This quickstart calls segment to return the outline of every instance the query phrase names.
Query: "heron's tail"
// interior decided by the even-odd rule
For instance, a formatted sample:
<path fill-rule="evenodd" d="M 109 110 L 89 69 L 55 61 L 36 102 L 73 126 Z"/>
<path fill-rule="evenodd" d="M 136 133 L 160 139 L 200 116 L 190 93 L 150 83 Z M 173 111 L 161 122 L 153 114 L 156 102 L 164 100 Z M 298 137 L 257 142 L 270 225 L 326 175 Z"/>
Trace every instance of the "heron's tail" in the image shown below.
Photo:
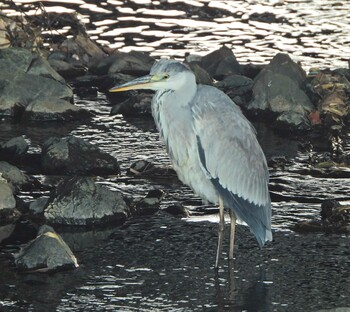
<path fill-rule="evenodd" d="M 224 202 L 224 207 L 228 208 L 233 210 L 237 218 L 245 222 L 249 227 L 251 231 L 255 236 L 261 248 L 268 241 L 272 241 L 271 220 L 271 205 L 270 201 L 264 205 L 259 205 L 242 198 L 237 195 L 232 193 L 222 186 L 220 184 L 216 179 L 213 179 L 212 182 L 215 186 Z"/>

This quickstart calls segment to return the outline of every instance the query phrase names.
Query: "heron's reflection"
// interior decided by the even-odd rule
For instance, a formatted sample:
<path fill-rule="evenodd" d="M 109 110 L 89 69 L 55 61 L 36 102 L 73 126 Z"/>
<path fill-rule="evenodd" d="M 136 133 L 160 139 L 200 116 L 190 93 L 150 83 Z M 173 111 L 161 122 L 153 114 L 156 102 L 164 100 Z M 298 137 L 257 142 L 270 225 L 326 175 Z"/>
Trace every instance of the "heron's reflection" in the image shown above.
<path fill-rule="evenodd" d="M 258 311 L 271 311 L 272 307 L 271 299 L 269 293 L 269 283 L 265 282 L 268 280 L 267 275 L 266 268 L 262 267 L 256 268 L 252 268 L 250 271 L 247 269 L 240 270 L 234 266 L 234 261 L 230 260 L 228 263 L 228 270 L 224 269 L 215 273 L 216 298 L 218 307 L 217 311 L 247 311 L 251 312 Z"/>

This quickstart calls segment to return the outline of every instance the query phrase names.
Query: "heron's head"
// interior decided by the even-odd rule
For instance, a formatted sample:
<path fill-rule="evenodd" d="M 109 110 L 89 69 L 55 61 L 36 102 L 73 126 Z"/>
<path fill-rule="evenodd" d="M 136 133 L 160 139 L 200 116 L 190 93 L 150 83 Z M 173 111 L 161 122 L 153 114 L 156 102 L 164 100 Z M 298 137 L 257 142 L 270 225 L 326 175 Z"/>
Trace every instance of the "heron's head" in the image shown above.
<path fill-rule="evenodd" d="M 108 91 L 112 92 L 116 92 L 140 89 L 162 90 L 166 89 L 171 90 L 177 90 L 187 86 L 190 84 L 195 84 L 195 77 L 193 73 L 188 66 L 180 62 L 172 60 L 168 60 L 162 59 L 154 64 L 151 69 L 150 74 L 133 80 L 127 83 L 113 87 Z"/>

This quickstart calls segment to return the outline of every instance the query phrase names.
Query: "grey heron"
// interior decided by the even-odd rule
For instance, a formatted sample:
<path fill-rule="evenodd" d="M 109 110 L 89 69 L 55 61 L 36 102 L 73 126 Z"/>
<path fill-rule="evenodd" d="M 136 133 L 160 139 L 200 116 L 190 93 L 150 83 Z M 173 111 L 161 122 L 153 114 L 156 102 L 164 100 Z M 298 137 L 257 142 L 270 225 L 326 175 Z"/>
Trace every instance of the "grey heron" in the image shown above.
<path fill-rule="evenodd" d="M 233 259 L 234 241 L 236 218 L 246 222 L 261 247 L 268 241 L 272 240 L 271 223 L 271 202 L 268 190 L 269 175 L 265 156 L 256 138 L 256 131 L 252 125 L 242 113 L 240 109 L 226 94 L 214 87 L 197 84 L 194 74 L 187 65 L 177 61 L 161 59 L 152 66 L 150 74 L 121 85 L 111 88 L 109 92 L 115 92 L 139 89 L 150 89 L 156 91 L 152 101 L 152 113 L 161 138 L 165 144 L 174 168 L 180 180 L 191 187 L 193 191 L 203 199 L 219 206 L 219 219 L 218 244 L 216 256 L 215 267 L 218 267 L 225 225 L 224 214 L 224 208 L 229 209 L 231 222 L 229 252 L 229 259 Z"/>

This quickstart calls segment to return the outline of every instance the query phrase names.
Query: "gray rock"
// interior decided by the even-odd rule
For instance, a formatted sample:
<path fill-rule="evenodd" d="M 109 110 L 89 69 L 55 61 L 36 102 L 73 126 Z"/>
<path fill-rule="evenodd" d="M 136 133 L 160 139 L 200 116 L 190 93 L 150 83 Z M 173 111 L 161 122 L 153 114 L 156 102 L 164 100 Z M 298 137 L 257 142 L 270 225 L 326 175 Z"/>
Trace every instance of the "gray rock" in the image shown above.
<path fill-rule="evenodd" d="M 72 89 L 68 86 L 52 79 L 25 73 L 21 73 L 13 74 L 6 72 L 0 74 L 0 116 L 11 117 L 19 117 L 24 110 L 32 101 L 41 99 L 42 98 L 62 99 L 71 101 L 73 97 Z"/>
<path fill-rule="evenodd" d="M 117 56 L 113 62 L 110 66 L 108 70 L 109 75 L 117 73 L 122 73 L 137 76 L 145 75 L 148 74 L 151 68 L 154 63 L 154 59 L 145 54 L 138 52 L 126 53 L 122 53 L 120 52 L 115 55 Z"/>
<path fill-rule="evenodd" d="M 124 223 L 128 214 L 128 207 L 120 195 L 99 184 L 97 184 L 90 178 L 75 177 L 61 181 L 50 197 L 50 201 L 46 209 L 44 214 L 48 222 L 52 224 L 88 226 L 105 224 L 110 223 Z"/>
<path fill-rule="evenodd" d="M 87 71 L 88 70 L 84 67 L 69 63 L 63 60 L 59 60 L 53 58 L 49 60 L 49 62 L 52 68 L 56 71 L 63 77 L 67 79 L 70 79 L 78 77 L 84 75 Z"/>
<path fill-rule="evenodd" d="M 213 85 L 213 81 L 211 77 L 208 72 L 199 65 L 196 63 L 190 63 L 189 65 L 191 69 L 195 75 L 197 84 L 212 85 Z"/>
<path fill-rule="evenodd" d="M 222 48 L 206 55 L 202 59 L 200 64 L 202 68 L 204 68 L 214 79 L 220 80 L 230 75 L 235 74 L 240 74 L 241 70 L 240 66 L 235 57 L 232 51 L 228 47 L 224 46 Z"/>
<path fill-rule="evenodd" d="M 169 206 L 163 210 L 167 211 L 166 212 L 170 214 L 175 216 L 176 217 L 182 218 L 186 218 L 190 216 L 189 211 L 187 208 L 180 204 L 177 204 Z"/>
<path fill-rule="evenodd" d="M 33 178 L 31 178 L 16 167 L 4 161 L 0 161 L 0 174 L 1 172 L 3 178 L 5 178 L 15 192 L 19 190 L 27 187 L 33 183 Z"/>
<path fill-rule="evenodd" d="M 111 110 L 111 115 L 121 114 L 128 117 L 135 117 L 147 115 L 148 116 L 152 116 L 151 103 L 154 94 L 143 93 L 139 93 L 135 95 L 128 98 L 124 101 L 120 103 L 114 105 Z"/>
<path fill-rule="evenodd" d="M 27 106 L 23 115 L 21 119 L 28 121 L 65 121 L 86 119 L 91 117 L 92 113 L 89 112 L 72 104 L 65 100 L 57 98 L 46 97 L 42 97 L 33 101 Z"/>
<path fill-rule="evenodd" d="M 7 225 L 0 226 L 0 243 L 7 238 L 10 237 L 14 230 L 16 225 L 13 223 L 9 223 L 11 224 L 5 224 Z"/>
<path fill-rule="evenodd" d="M 111 174 L 115 175 L 121 173 L 117 159 L 110 155 L 102 151 L 96 146 L 79 138 L 70 136 L 63 138 L 49 138 L 44 144 L 42 148 L 42 167 L 45 172 L 51 174 L 89 174 L 102 175 Z"/>
<path fill-rule="evenodd" d="M 315 109 L 314 106 L 303 90 L 300 89 L 298 81 L 294 81 L 290 77 L 274 72 L 269 69 L 263 69 L 256 78 L 253 89 L 252 101 L 247 105 L 247 109 L 260 113 L 261 112 L 266 112 L 273 113 L 277 119 L 279 115 L 282 115 L 279 120 L 287 123 L 292 120 L 291 127 L 296 126 L 304 128 L 308 128 L 307 115 Z M 299 121 L 305 124 L 300 126 Z M 277 126 L 280 123 L 276 123 Z"/>
<path fill-rule="evenodd" d="M 300 86 L 301 86 L 304 81 L 306 77 L 306 73 L 301 67 L 301 66 L 293 61 L 288 54 L 279 53 L 274 56 L 269 65 L 266 66 L 266 69 L 278 74 L 288 77 Z"/>
<path fill-rule="evenodd" d="M 29 146 L 23 136 L 19 136 L 2 143 L 0 143 L 0 158 L 1 160 L 6 159 L 21 158 L 20 157 L 27 153 Z"/>
<path fill-rule="evenodd" d="M 35 56 L 26 72 L 26 73 L 44 77 L 50 78 L 59 82 L 64 85 L 65 85 L 65 81 L 63 77 L 56 72 L 52 67 L 49 62 L 41 57 Z"/>
<path fill-rule="evenodd" d="M 13 194 L 13 191 L 10 184 L 3 178 L 2 177 L 0 173 L 0 210 L 5 209 L 12 209 L 16 207 L 16 201 Z"/>
<path fill-rule="evenodd" d="M 42 197 L 35 200 L 29 204 L 29 210 L 34 214 L 39 214 L 43 213 L 48 203 L 49 199 L 48 197 Z"/>
<path fill-rule="evenodd" d="M 243 95 L 251 91 L 253 87 L 254 83 L 255 82 L 251 79 L 247 77 L 240 75 L 238 75 L 234 74 L 227 77 L 220 81 L 215 84 L 216 87 L 219 88 L 232 91 L 235 95 Z"/>
<path fill-rule="evenodd" d="M 299 112 L 295 112 L 289 111 L 291 112 L 284 112 L 280 115 L 277 118 L 275 124 L 276 124 L 276 128 L 288 130 L 306 130 L 310 129 L 311 126 L 308 118 L 303 114 L 297 113 Z"/>
<path fill-rule="evenodd" d="M 77 260 L 68 246 L 56 232 L 51 227 L 44 225 L 39 230 L 38 236 L 24 247 L 15 257 L 15 263 L 17 268 L 22 271 L 28 271 L 45 272 L 77 268 L 78 266 Z"/>
<path fill-rule="evenodd" d="M 0 50 L 0 116 L 19 118 L 27 106 L 34 100 L 38 101 L 43 98 L 60 99 L 71 101 L 73 100 L 73 93 L 71 88 L 66 84 L 64 80 L 51 66 L 48 61 L 39 56 L 24 49 L 14 48 L 9 48 Z"/>
<path fill-rule="evenodd" d="M 133 215 L 150 215 L 155 213 L 160 210 L 160 204 L 164 195 L 164 192 L 160 190 L 150 190 L 147 195 L 136 203 L 133 206 L 131 210 Z"/>
<path fill-rule="evenodd" d="M 28 69 L 32 61 L 35 57 L 29 50 L 20 48 L 9 48 L 5 49 L 0 49 L 0 73 L 13 73 L 18 71 L 21 72 L 26 72 Z"/>

